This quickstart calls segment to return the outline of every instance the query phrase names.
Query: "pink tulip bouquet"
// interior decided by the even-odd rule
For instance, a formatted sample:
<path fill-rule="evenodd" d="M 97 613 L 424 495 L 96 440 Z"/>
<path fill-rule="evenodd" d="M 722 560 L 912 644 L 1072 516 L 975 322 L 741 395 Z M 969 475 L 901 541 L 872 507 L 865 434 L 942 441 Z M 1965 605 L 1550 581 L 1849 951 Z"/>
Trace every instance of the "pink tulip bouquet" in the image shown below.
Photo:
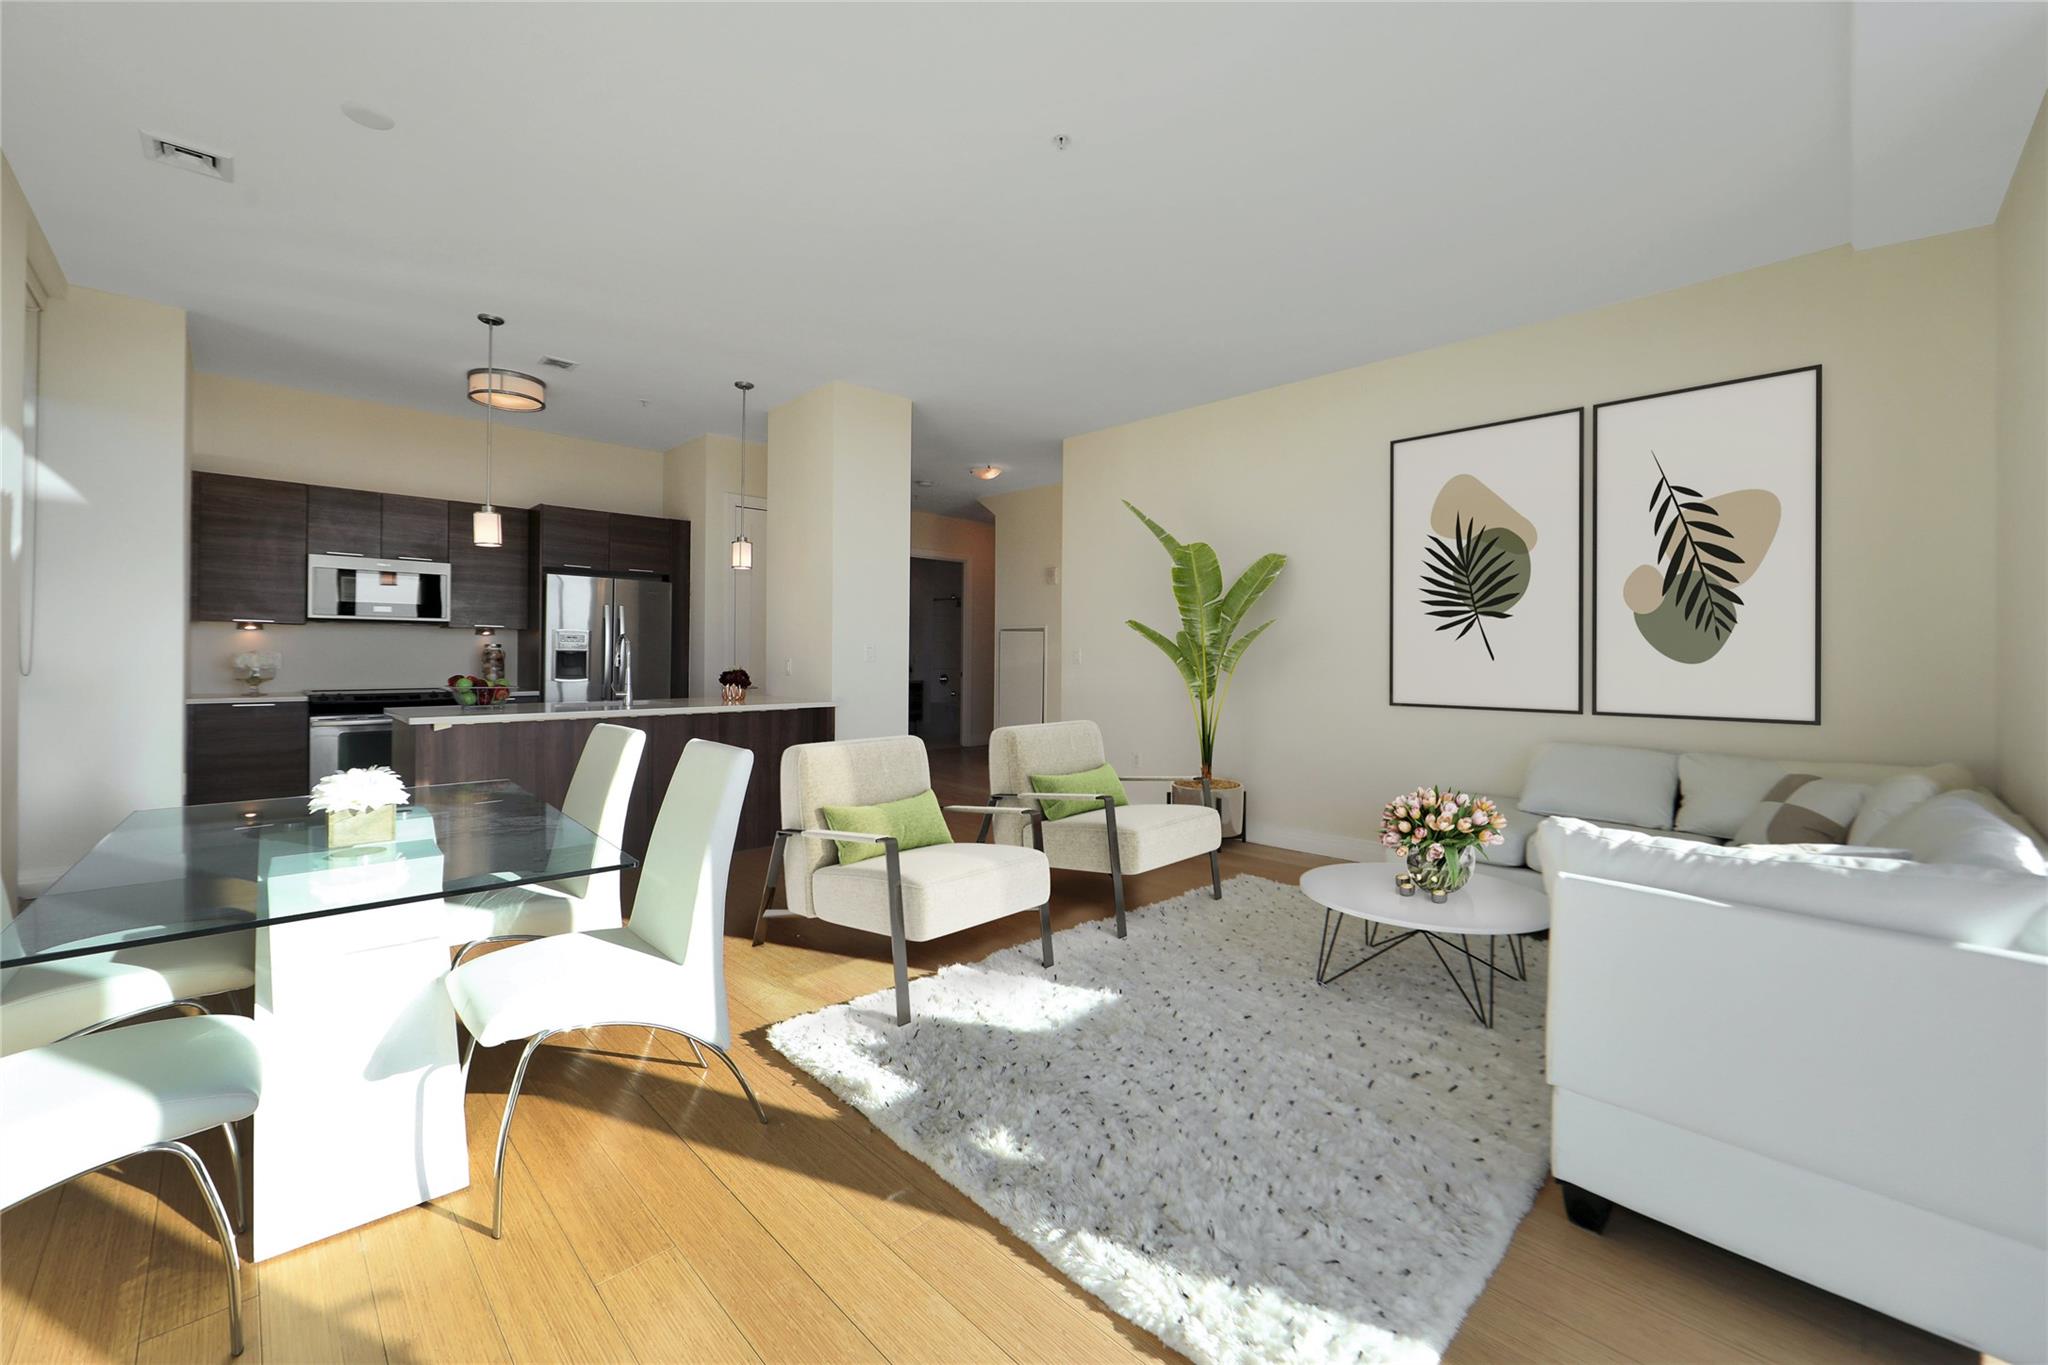
<path fill-rule="evenodd" d="M 1476 862 L 1471 851 L 1504 843 L 1505 820 L 1493 800 L 1446 787 L 1429 786 L 1398 797 L 1384 806 L 1381 844 L 1406 859 L 1418 885 L 1429 891 L 1451 891 L 1463 886 Z"/>

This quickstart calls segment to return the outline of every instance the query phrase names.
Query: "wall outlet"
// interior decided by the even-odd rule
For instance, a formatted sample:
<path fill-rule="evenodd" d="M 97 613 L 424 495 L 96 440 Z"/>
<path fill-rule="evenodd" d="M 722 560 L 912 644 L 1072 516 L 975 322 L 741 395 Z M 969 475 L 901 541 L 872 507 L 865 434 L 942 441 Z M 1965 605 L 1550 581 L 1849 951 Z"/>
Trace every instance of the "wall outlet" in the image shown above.
<path fill-rule="evenodd" d="M 1047 566 L 1044 570 L 1044 580 L 1047 585 L 1057 586 L 1060 582 L 1060 568 L 1056 566 Z"/>
<path fill-rule="evenodd" d="M 784 670 L 785 676 L 793 676 L 794 668 L 794 663 L 793 658 L 785 657 Z"/>
<path fill-rule="evenodd" d="M 1077 648 L 1072 651 L 1072 661 L 1075 666 L 1080 666 L 1083 661 L 1082 649 Z"/>
<path fill-rule="evenodd" d="M 870 643 L 863 646 L 863 660 L 866 662 L 872 662 L 875 657 L 874 645 Z"/>

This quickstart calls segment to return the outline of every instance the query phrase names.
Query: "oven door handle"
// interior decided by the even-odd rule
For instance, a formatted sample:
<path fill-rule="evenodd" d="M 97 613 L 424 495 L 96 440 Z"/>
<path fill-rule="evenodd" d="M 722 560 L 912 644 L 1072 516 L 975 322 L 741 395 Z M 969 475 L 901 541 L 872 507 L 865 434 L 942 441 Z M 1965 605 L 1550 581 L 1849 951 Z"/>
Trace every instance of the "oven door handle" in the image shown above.
<path fill-rule="evenodd" d="M 393 723 L 390 717 L 312 717 L 309 722 L 311 728 L 344 731 L 368 730 L 382 728 L 389 728 Z"/>

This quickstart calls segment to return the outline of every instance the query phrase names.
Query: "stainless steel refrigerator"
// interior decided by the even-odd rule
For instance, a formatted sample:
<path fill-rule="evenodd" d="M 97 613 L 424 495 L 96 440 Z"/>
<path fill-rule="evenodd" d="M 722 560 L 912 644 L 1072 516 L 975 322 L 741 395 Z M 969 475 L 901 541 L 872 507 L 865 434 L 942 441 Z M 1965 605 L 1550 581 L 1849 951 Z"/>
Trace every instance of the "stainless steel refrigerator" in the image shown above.
<path fill-rule="evenodd" d="M 550 572 L 542 578 L 541 697 L 548 702 L 592 702 L 660 699 L 670 696 L 671 624 L 671 584 L 657 580 Z"/>

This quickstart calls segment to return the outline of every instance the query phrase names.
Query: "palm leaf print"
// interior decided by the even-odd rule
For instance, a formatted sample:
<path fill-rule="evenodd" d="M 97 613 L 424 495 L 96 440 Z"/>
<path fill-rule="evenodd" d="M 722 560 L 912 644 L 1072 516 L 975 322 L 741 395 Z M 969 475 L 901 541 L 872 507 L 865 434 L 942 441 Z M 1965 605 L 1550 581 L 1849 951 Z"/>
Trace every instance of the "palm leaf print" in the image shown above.
<path fill-rule="evenodd" d="M 1476 629 L 1491 661 L 1495 656 L 1484 627 L 1484 619 L 1508 619 L 1510 613 L 1503 609 L 1517 599 L 1522 591 L 1519 564 L 1503 547 L 1496 532 L 1454 516 L 1454 533 L 1451 544 L 1432 534 L 1426 547 L 1422 598 L 1428 617 L 1443 618 L 1436 631 L 1456 629 L 1459 640 Z"/>
<path fill-rule="evenodd" d="M 1732 548 L 1733 533 L 1719 524 L 1720 513 L 1696 489 L 1673 483 L 1653 451 L 1651 455 L 1659 476 L 1648 507 L 1654 514 L 1652 534 L 1658 536 L 1657 560 L 1664 565 L 1662 596 L 1678 603 L 1687 621 L 1697 629 L 1710 632 L 1718 639 L 1725 639 L 1736 623 L 1736 608 L 1744 603 L 1731 587 L 1737 580 L 1730 567 L 1743 565 L 1743 557 Z"/>

